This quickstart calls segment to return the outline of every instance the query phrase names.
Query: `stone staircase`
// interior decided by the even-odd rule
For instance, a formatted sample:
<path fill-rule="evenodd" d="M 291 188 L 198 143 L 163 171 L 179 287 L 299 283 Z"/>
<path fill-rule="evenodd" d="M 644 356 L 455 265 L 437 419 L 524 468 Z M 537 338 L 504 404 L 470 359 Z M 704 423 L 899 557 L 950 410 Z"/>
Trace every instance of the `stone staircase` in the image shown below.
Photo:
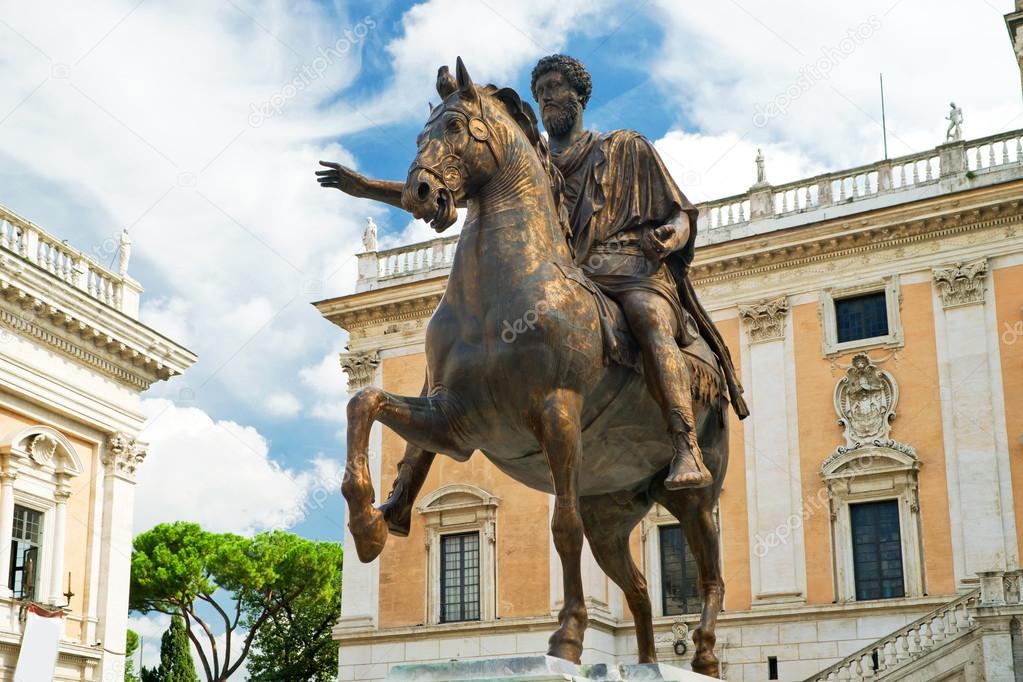
<path fill-rule="evenodd" d="M 981 591 L 979 587 L 945 604 L 898 630 L 855 652 L 841 661 L 807 679 L 806 682 L 820 682 L 898 679 L 894 674 L 930 652 L 971 631 L 976 625 L 971 609 L 981 602 Z"/>

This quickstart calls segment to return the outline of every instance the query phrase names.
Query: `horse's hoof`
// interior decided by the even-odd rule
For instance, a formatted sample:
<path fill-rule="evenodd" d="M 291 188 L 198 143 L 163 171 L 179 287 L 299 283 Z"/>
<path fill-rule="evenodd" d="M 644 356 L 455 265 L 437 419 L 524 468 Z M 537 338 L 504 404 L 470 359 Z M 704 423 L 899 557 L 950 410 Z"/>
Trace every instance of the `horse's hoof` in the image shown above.
<path fill-rule="evenodd" d="M 355 543 L 357 555 L 362 563 L 369 563 L 379 556 L 386 543 L 388 530 L 383 515 L 379 510 L 371 508 L 367 514 L 362 514 L 350 517 L 349 526 Z"/>
<path fill-rule="evenodd" d="M 720 667 L 718 661 L 716 660 L 711 663 L 709 662 L 701 664 L 694 660 L 691 667 L 694 672 L 710 677 L 720 679 Z"/>

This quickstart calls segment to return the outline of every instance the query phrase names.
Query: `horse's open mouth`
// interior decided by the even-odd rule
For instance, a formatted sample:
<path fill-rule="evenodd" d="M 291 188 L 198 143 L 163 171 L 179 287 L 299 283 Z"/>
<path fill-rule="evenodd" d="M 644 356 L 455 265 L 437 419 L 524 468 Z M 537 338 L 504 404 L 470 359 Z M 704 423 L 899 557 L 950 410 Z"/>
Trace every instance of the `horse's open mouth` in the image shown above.
<path fill-rule="evenodd" d="M 442 232 L 453 224 L 457 218 L 457 212 L 454 198 L 449 190 L 443 189 L 438 192 L 437 203 L 437 210 L 434 217 L 430 222 L 431 228 L 438 233 Z"/>

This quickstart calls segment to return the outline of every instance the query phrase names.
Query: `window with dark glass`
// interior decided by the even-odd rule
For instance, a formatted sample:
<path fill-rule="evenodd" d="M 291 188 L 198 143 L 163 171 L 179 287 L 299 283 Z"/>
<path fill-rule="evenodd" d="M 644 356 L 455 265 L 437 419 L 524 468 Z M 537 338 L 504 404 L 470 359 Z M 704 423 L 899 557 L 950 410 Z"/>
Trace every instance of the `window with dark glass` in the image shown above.
<path fill-rule="evenodd" d="M 480 553 L 478 532 L 441 536 L 441 623 L 480 620 Z"/>
<path fill-rule="evenodd" d="M 850 506 L 853 546 L 854 575 L 857 601 L 903 597 L 905 593 L 903 570 L 902 548 L 898 502 L 894 500 L 856 504 Z"/>
<path fill-rule="evenodd" d="M 15 505 L 11 549 L 11 563 L 9 571 L 9 586 L 15 598 L 24 599 L 33 599 L 35 595 L 38 576 L 39 550 L 41 543 L 43 513 L 19 505 Z"/>
<path fill-rule="evenodd" d="M 694 556 L 689 550 L 680 525 L 659 526 L 661 583 L 663 615 L 677 615 L 700 612 L 702 606 L 698 589 L 698 571 Z"/>
<path fill-rule="evenodd" d="M 837 330 L 837 339 L 838 343 L 885 336 L 889 335 L 886 295 L 885 291 L 881 291 L 862 295 L 838 299 L 834 301 Z"/>

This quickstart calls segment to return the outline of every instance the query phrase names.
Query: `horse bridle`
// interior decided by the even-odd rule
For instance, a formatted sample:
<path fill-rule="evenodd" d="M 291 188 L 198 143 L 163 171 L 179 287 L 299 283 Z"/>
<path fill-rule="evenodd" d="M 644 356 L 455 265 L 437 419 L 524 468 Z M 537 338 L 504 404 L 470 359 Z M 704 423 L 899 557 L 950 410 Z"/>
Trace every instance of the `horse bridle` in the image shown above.
<path fill-rule="evenodd" d="M 463 159 L 458 155 L 448 152 L 433 166 L 425 165 L 417 160 L 408 171 L 410 175 L 417 170 L 421 170 L 435 177 L 453 194 L 461 188 L 468 174 Z M 486 120 L 483 94 L 477 94 L 480 108 L 480 116 L 472 116 L 459 109 L 448 110 L 438 107 L 439 112 L 427 121 L 427 125 L 444 113 L 453 113 L 464 119 L 471 138 L 477 142 L 486 145 L 498 166 L 501 166 L 501 158 L 494 144 L 495 133 L 493 127 Z M 440 141 L 446 148 L 447 142 Z"/>

